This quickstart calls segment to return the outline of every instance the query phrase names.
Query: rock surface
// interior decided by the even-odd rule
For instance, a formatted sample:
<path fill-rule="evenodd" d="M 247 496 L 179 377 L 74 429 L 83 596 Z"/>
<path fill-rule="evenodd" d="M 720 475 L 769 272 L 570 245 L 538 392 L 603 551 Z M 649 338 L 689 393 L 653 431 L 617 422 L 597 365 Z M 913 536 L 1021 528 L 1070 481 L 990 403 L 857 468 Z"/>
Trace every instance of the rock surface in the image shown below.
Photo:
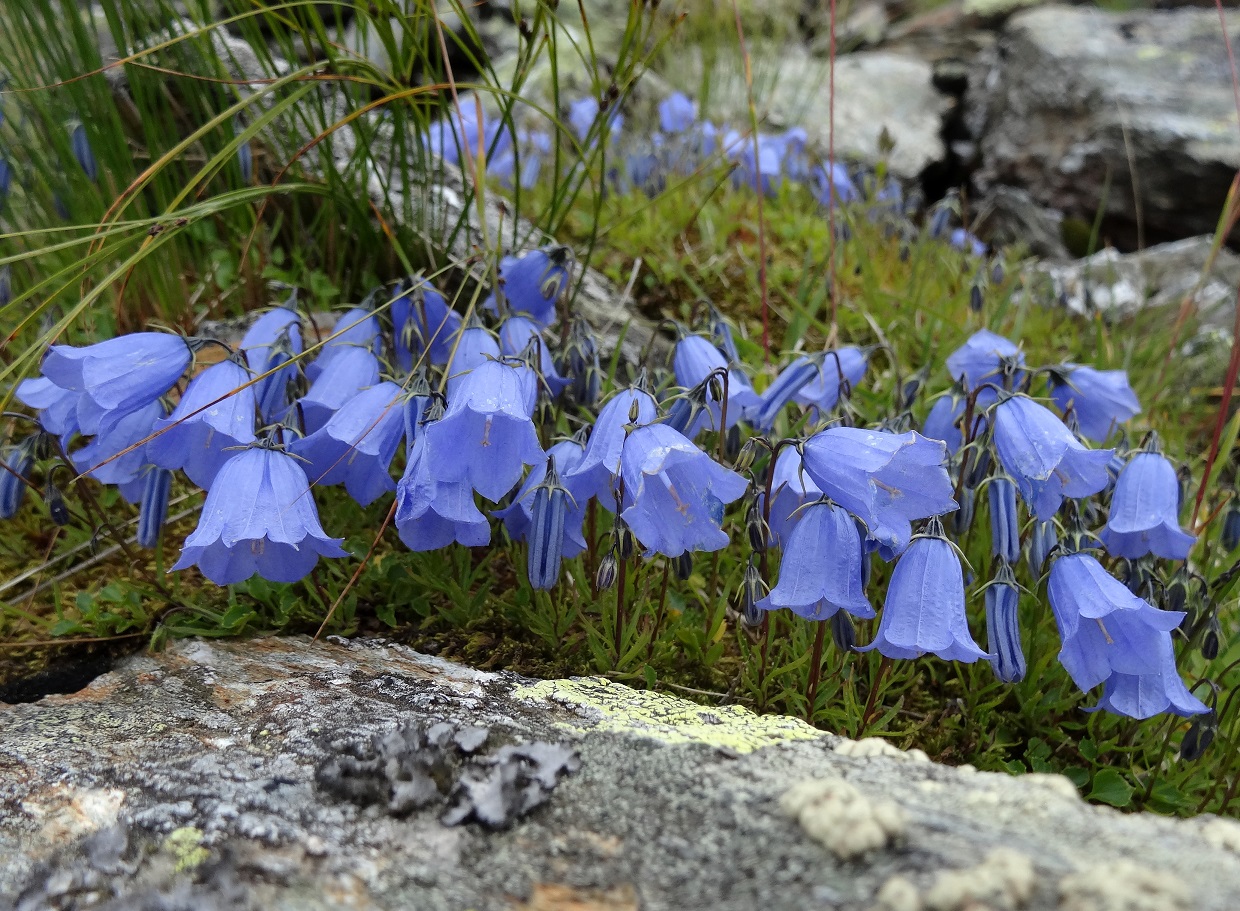
<path fill-rule="evenodd" d="M 1230 911 L 1240 887 L 1240 824 L 1218 819 L 1179 821 L 1085 806 L 1067 779 L 1047 775 L 1008 776 L 942 767 L 878 741 L 854 741 L 823 734 L 795 720 L 701 706 L 596 679 L 538 682 L 469 670 L 383 642 L 293 638 L 219 643 L 184 640 L 159 655 L 132 657 L 79 693 L 0 710 L 0 907 L 27 909 L 376 909 L 550 911 L 889 909 L 1017 909 L 1098 908 L 1146 908 Z M 353 799 L 326 770 L 380 742 L 387 761 L 406 754 L 408 724 L 437 724 L 459 763 L 497 767 L 518 752 L 554 747 L 581 764 L 556 769 L 542 803 L 504 828 L 449 819 L 423 781 L 418 799 L 392 807 Z M 388 782 L 412 781 L 397 762 L 383 773 Z M 446 800 L 453 784 L 433 781 Z"/>
<path fill-rule="evenodd" d="M 1214 231 L 1230 183 L 1240 165 L 1240 136 L 1226 50 L 1217 13 L 1198 10 L 1107 12 L 1081 7 L 1045 6 L 1016 15 L 971 82 L 967 120 L 980 145 L 981 169 L 976 176 L 983 189 L 1001 183 L 1027 190 L 1038 202 L 1089 224 L 1104 205 L 1103 237 L 1123 249 Z M 1240 16 L 1228 17 L 1231 35 L 1240 29 Z"/>

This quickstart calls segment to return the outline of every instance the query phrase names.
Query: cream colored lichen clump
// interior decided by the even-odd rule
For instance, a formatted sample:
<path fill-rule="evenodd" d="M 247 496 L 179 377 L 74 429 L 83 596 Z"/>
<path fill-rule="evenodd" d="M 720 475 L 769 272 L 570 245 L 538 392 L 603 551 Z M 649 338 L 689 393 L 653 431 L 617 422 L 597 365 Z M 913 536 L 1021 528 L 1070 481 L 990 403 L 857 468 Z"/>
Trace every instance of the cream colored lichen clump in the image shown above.
<path fill-rule="evenodd" d="M 840 778 L 819 778 L 801 782 L 783 794 L 779 806 L 788 815 L 796 818 L 805 832 L 841 859 L 850 859 L 886 846 L 904 834 L 906 827 L 904 813 L 892 802 L 871 799 L 860 793 L 854 786 Z"/>

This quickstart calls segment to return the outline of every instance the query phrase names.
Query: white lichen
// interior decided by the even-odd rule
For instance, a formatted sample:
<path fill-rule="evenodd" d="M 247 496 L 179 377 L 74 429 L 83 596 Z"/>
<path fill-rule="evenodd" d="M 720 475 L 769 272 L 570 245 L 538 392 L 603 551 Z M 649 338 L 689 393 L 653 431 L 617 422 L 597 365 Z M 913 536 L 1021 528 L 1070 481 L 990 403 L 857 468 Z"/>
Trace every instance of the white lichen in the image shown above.
<path fill-rule="evenodd" d="M 872 907 L 872 911 L 923 911 L 919 890 L 913 882 L 903 876 L 897 875 L 888 879 L 879 890 L 875 897 L 876 904 Z"/>
<path fill-rule="evenodd" d="M 882 738 L 872 737 L 859 740 L 843 738 L 834 747 L 834 751 L 842 755 L 854 758 L 885 757 L 909 761 L 922 762 L 929 762 L 929 757 L 924 751 L 915 748 L 907 751 L 901 750 Z"/>
<path fill-rule="evenodd" d="M 1187 911 L 1191 906 L 1191 891 L 1179 877 L 1168 871 L 1155 869 L 1126 860 L 1095 865 L 1064 877 L 1060 884 L 1060 911 Z"/>
<path fill-rule="evenodd" d="M 884 847 L 905 833 L 906 825 L 904 815 L 899 807 L 887 801 L 870 800 L 845 780 L 834 778 L 820 778 L 803 781 L 787 791 L 780 799 L 781 809 L 799 822 L 805 832 L 841 859 L 850 859 Z"/>
<path fill-rule="evenodd" d="M 1035 880 L 1033 864 L 1027 856 L 1008 848 L 1000 848 L 990 852 L 978 865 L 962 870 L 947 870 L 940 873 L 923 899 L 927 911 L 965 911 L 976 908 L 986 908 L 992 911 L 1016 911 L 1024 906 L 1032 896 Z"/>
<path fill-rule="evenodd" d="M 1240 854 L 1240 823 L 1229 819 L 1215 818 L 1204 823 L 1200 831 L 1203 839 L 1213 847 Z"/>

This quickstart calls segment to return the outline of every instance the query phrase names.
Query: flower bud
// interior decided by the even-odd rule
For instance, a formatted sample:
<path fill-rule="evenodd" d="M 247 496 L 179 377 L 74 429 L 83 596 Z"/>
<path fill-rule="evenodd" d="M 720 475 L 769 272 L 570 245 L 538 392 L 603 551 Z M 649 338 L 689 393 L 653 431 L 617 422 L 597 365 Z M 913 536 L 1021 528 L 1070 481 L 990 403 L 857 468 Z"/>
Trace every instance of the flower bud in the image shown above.
<path fill-rule="evenodd" d="M 172 472 L 162 468 L 153 467 L 146 473 L 140 504 L 137 543 L 142 547 L 152 549 L 156 547 L 166 518 L 172 477 Z"/>
<path fill-rule="evenodd" d="M 965 486 L 972 488 L 978 487 L 985 478 L 989 475 L 993 462 L 989 447 L 982 447 L 976 450 L 975 457 L 965 480 Z"/>
<path fill-rule="evenodd" d="M 538 590 L 550 590 L 558 580 L 563 550 L 565 520 L 568 509 L 568 491 L 560 484 L 553 455 L 549 460 L 545 477 L 535 490 L 531 510 L 528 537 L 528 550 L 527 571 L 531 587 Z"/>
<path fill-rule="evenodd" d="M 1224 519 L 1221 537 L 1221 541 L 1224 548 L 1229 551 L 1233 550 L 1240 545 L 1240 497 L 1233 496 L 1227 508 Z"/>
<path fill-rule="evenodd" d="M 991 666 L 997 678 L 1005 683 L 1016 683 L 1024 679 L 1027 671 L 1026 659 L 1023 650 L 1019 620 L 1019 590 L 1016 585 L 1015 577 L 1008 563 L 1003 562 L 995 579 L 985 590 L 988 640 Z"/>
<path fill-rule="evenodd" d="M 755 498 L 750 503 L 746 512 L 746 529 L 751 548 L 755 553 L 764 553 L 767 549 L 770 536 L 770 530 L 763 517 L 759 499 Z"/>
<path fill-rule="evenodd" d="M 70 514 L 62 491 L 49 479 L 44 492 L 44 497 L 50 517 L 55 524 L 62 527 L 68 524 L 70 520 Z"/>
<path fill-rule="evenodd" d="M 687 580 L 691 577 L 693 570 L 693 557 L 691 551 L 686 551 L 673 559 L 675 574 L 678 580 L 683 581 Z"/>
<path fill-rule="evenodd" d="M 1047 558 L 1050 553 L 1058 544 L 1057 532 L 1053 520 L 1043 522 L 1035 522 L 1028 540 L 1026 553 L 1027 563 L 1032 574 L 1035 578 L 1040 577 Z"/>
<path fill-rule="evenodd" d="M 1200 650 L 1203 657 L 1207 660 L 1214 660 L 1219 654 L 1222 630 L 1216 611 L 1210 615 L 1202 640 Z"/>
<path fill-rule="evenodd" d="M 14 448 L 6 455 L 0 468 L 0 519 L 10 519 L 16 514 L 24 498 L 29 483 L 28 476 L 34 463 L 29 439 Z"/>
<path fill-rule="evenodd" d="M 1016 488 L 1011 479 L 1002 473 L 992 478 L 987 488 L 987 496 L 990 512 L 991 531 L 992 535 L 991 546 L 992 555 L 998 556 L 1010 563 L 1016 562 L 1020 557 L 1019 522 Z"/>
<path fill-rule="evenodd" d="M 856 645 L 856 637 L 854 624 L 851 615 L 843 610 L 839 610 L 832 614 L 829 622 L 833 641 L 838 650 L 845 652 L 852 652 Z"/>
<path fill-rule="evenodd" d="M 958 500 L 959 509 L 952 513 L 952 526 L 956 535 L 962 537 L 968 532 L 973 522 L 975 506 L 975 490 L 966 486 L 960 492 Z"/>
<path fill-rule="evenodd" d="M 596 593 L 611 589 L 616 584 L 618 567 L 614 548 L 602 556 L 596 575 L 595 586 Z"/>
<path fill-rule="evenodd" d="M 1217 733 L 1218 722 L 1216 713 L 1212 710 L 1196 717 L 1185 734 L 1180 746 L 1180 757 L 1182 761 L 1193 762 L 1200 758 L 1210 746 Z"/>
<path fill-rule="evenodd" d="M 980 285 L 975 283 L 971 286 L 969 304 L 970 310 L 976 313 L 980 313 L 983 308 L 983 297 Z"/>
<path fill-rule="evenodd" d="M 766 587 L 763 583 L 758 569 L 752 557 L 748 562 L 742 581 L 740 596 L 740 611 L 742 622 L 746 627 L 753 628 L 760 626 L 762 621 L 764 612 L 756 603 L 764 596 Z"/>

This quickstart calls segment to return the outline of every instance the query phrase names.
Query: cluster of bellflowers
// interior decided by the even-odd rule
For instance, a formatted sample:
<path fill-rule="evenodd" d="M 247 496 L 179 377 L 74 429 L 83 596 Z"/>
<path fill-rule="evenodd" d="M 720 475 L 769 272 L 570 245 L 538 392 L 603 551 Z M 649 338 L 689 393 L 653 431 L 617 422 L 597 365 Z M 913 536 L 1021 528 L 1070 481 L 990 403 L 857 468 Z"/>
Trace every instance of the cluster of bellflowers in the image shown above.
<path fill-rule="evenodd" d="M 988 661 L 1001 681 L 1019 682 L 1027 672 L 1023 627 L 1039 618 L 1021 603 L 1019 574 L 1046 591 L 1061 643 L 1060 662 L 1083 692 L 1102 687 L 1095 707 L 1137 718 L 1207 712 L 1177 672 L 1173 640 L 1185 628 L 1185 612 L 1155 606 L 1161 567 L 1186 561 L 1195 538 L 1179 526 L 1182 479 L 1152 434 L 1129 452 L 1122 427 L 1141 409 L 1124 373 L 1070 363 L 1032 369 L 1015 343 L 983 329 L 945 359 L 952 388 L 926 402 L 927 369 L 900 384 L 888 415 L 868 420 L 852 404 L 852 390 L 865 382 L 873 349 L 851 346 L 794 357 L 760 393 L 738 357 L 730 326 L 709 306 L 699 327 L 676 326 L 671 355 L 604 397 L 598 345 L 582 319 L 562 320 L 573 263 L 567 247 L 546 247 L 500 261 L 493 289 L 474 315 L 462 316 L 431 283 L 416 277 L 375 293 L 339 316 L 329 335 L 317 340 L 295 297 L 263 314 L 216 363 L 197 364 L 210 341 L 143 331 L 84 346 L 52 345 L 38 375 L 14 390 L 37 429 L 5 447 L 0 475 L 0 517 L 13 517 L 28 490 L 40 492 L 54 521 L 70 519 L 56 475 L 63 467 L 117 488 L 138 510 L 137 544 L 153 548 L 160 538 L 176 473 L 205 492 L 198 526 L 185 540 L 173 570 L 194 568 L 220 586 L 258 576 L 284 584 L 301 580 L 323 559 L 346 558 L 342 540 L 324 529 L 315 500 L 322 487 L 340 486 L 363 507 L 390 497 L 396 535 L 413 552 L 496 544 L 497 523 L 525 549 L 529 584 L 540 590 L 557 586 L 567 562 L 585 553 L 599 590 L 614 587 L 623 565 L 660 557 L 687 579 L 695 556 L 737 546 L 749 550 L 737 603 L 740 620 L 756 627 L 773 610 L 828 624 L 840 646 L 903 660 L 931 654 L 952 662 Z M 989 515 L 992 562 L 983 594 L 987 647 L 971 633 L 962 550 L 980 504 Z M 875 560 L 893 564 L 880 611 L 871 577 Z M 857 645 L 858 622 L 875 620 L 869 643 Z"/>

